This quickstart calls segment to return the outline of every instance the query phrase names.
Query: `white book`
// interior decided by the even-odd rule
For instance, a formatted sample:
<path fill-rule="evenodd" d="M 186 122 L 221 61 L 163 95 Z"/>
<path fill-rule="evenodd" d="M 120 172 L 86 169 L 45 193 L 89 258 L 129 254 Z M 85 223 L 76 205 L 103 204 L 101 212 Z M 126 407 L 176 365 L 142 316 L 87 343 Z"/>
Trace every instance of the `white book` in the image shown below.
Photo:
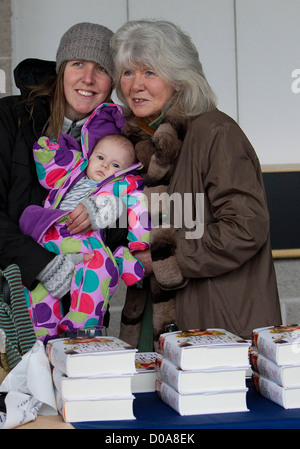
<path fill-rule="evenodd" d="M 95 337 L 90 338 L 86 337 L 66 338 L 55 339 L 48 342 L 46 350 L 51 364 L 70 377 L 77 377 L 94 376 L 106 374 L 131 374 L 136 372 L 135 365 L 135 354 L 137 350 L 126 343 L 115 337 L 109 336 Z"/>
<path fill-rule="evenodd" d="M 284 325 L 280 326 L 275 326 L 253 329 L 253 346 L 257 347 L 258 352 L 265 356 L 279 365 L 285 365 L 300 364 L 300 325 Z"/>
<path fill-rule="evenodd" d="M 300 387 L 300 365 L 278 365 L 274 362 L 261 354 L 255 349 L 251 348 L 250 353 L 250 357 L 251 365 L 254 371 L 263 376 L 272 380 L 276 383 L 286 388 Z"/>
<path fill-rule="evenodd" d="M 167 359 L 162 357 L 157 357 L 157 374 L 159 378 L 180 393 L 185 394 L 209 391 L 224 391 L 242 389 L 246 388 L 246 373 L 249 367 L 229 367 L 221 369 L 191 370 L 182 370 Z"/>
<path fill-rule="evenodd" d="M 268 378 L 264 377 L 257 373 L 253 372 L 253 382 L 257 391 L 263 396 L 272 401 L 276 403 L 286 409 L 291 409 L 300 408 L 300 388 L 285 388 L 277 384 Z"/>
<path fill-rule="evenodd" d="M 69 377 L 59 370 L 54 367 L 52 371 L 53 384 L 60 395 L 63 399 L 78 399 L 96 397 L 114 397 L 129 396 L 132 394 L 131 383 L 133 375 L 115 375 L 117 376 L 109 375 L 96 376 L 78 377 Z"/>
<path fill-rule="evenodd" d="M 136 355 L 135 360 L 136 374 L 132 378 L 132 393 L 140 393 L 153 392 L 155 391 L 156 373 L 156 360 L 159 354 L 155 352 L 137 352 Z"/>
<path fill-rule="evenodd" d="M 221 391 L 187 394 L 180 394 L 170 386 L 158 379 L 156 386 L 159 397 L 167 404 L 182 416 L 191 415 L 227 413 L 248 411 L 246 399 L 247 388 L 241 390 L 229 391 Z"/>
<path fill-rule="evenodd" d="M 83 399 L 73 399 L 67 400 L 61 398 L 56 390 L 56 395 L 57 409 L 62 416 L 65 422 L 76 422 L 99 421 L 130 420 L 135 419 L 133 408 L 134 395 L 132 395 L 127 397 L 113 398 L 102 397 L 96 398 L 95 397 Z"/>
<path fill-rule="evenodd" d="M 165 333 L 160 336 L 159 343 L 160 353 L 176 365 L 183 370 L 190 370 L 238 366 L 245 366 L 249 365 L 249 348 L 251 343 L 223 329 L 208 329 L 204 330 L 194 329 L 194 330 Z"/>

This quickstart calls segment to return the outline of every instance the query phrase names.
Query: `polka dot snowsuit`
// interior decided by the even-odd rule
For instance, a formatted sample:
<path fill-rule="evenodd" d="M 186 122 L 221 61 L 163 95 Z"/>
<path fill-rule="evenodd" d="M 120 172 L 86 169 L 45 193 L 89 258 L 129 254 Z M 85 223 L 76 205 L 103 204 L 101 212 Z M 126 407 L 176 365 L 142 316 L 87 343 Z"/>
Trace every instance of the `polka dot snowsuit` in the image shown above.
<path fill-rule="evenodd" d="M 59 210 L 59 205 L 69 187 L 83 176 L 88 162 L 88 156 L 99 137 L 94 136 L 101 130 L 101 137 L 107 134 L 120 133 L 123 122 L 120 118 L 120 108 L 112 104 L 103 104 L 95 110 L 83 127 L 81 147 L 77 141 L 69 136 L 61 135 L 58 143 L 43 136 L 34 146 L 34 156 L 40 183 L 50 191 L 43 208 L 36 206 L 29 206 L 24 212 L 20 221 L 20 226 L 24 233 L 30 235 L 43 246 L 55 254 L 82 253 L 94 252 L 94 256 L 89 262 L 76 264 L 70 290 L 70 309 L 64 317 L 61 301 L 50 294 L 40 282 L 31 292 L 24 287 L 25 295 L 37 338 L 45 342 L 51 338 L 55 338 L 63 332 L 75 332 L 80 328 L 102 324 L 108 303 L 118 287 L 119 277 L 129 286 L 137 282 L 144 276 L 144 268 L 137 259 L 132 256 L 132 251 L 148 249 L 150 234 L 150 224 L 146 199 L 143 193 L 143 179 L 138 173 L 139 164 L 118 172 L 92 189 L 89 195 L 115 195 L 125 204 L 128 218 L 128 247 L 118 247 L 113 253 L 105 244 L 105 231 L 91 231 L 85 234 L 70 235 L 67 229 L 66 222 L 70 211 Z M 105 128 L 106 120 L 110 126 Z"/>

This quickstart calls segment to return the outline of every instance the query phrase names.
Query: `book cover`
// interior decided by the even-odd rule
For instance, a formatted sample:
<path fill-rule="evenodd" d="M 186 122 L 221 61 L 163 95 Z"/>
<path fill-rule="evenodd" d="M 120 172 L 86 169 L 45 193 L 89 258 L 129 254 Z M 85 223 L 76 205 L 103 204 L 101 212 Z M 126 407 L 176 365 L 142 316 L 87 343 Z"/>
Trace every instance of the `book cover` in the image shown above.
<path fill-rule="evenodd" d="M 170 386 L 159 379 L 157 379 L 156 386 L 157 393 L 161 399 L 178 413 L 183 416 L 192 415 L 227 413 L 248 411 L 246 399 L 247 388 L 240 390 L 222 391 L 188 394 L 180 394 Z"/>
<path fill-rule="evenodd" d="M 243 367 L 227 367 L 220 369 L 192 370 L 182 370 L 174 365 L 172 362 L 167 359 L 162 357 L 157 357 L 157 375 L 161 380 L 169 385 L 181 394 L 185 394 L 210 391 L 224 391 L 240 389 L 244 389 L 246 386 L 246 374 L 249 366 Z"/>
<path fill-rule="evenodd" d="M 258 393 L 270 400 L 276 403 L 286 409 L 300 408 L 300 388 L 285 388 L 281 386 L 269 379 L 253 371 L 253 383 Z"/>
<path fill-rule="evenodd" d="M 78 377 L 69 377 L 59 370 L 54 367 L 52 371 L 52 377 L 54 386 L 63 400 L 88 398 L 97 397 L 115 397 L 128 396 L 132 395 L 131 384 L 132 375 L 128 374 L 120 375 L 114 375 L 108 374 L 100 376 Z"/>
<path fill-rule="evenodd" d="M 73 399 L 71 400 L 62 399 L 58 392 L 56 391 L 56 396 L 57 408 L 65 422 L 76 422 L 99 421 L 130 420 L 135 419 L 133 408 L 134 395 L 126 397 L 114 398 L 101 397 L 97 398 Z"/>
<path fill-rule="evenodd" d="M 156 360 L 159 354 L 155 352 L 137 352 L 135 357 L 135 361 L 136 373 L 132 378 L 132 392 L 136 393 L 155 392 L 156 372 Z"/>
<path fill-rule="evenodd" d="M 297 325 L 289 325 L 273 326 L 255 329 L 253 330 L 252 341 L 253 345 L 257 348 L 258 352 L 279 365 L 285 365 L 300 364 L 300 325 L 296 324 Z"/>
<path fill-rule="evenodd" d="M 248 352 L 251 343 L 223 329 L 207 329 L 203 330 L 197 329 L 192 330 L 165 333 L 160 336 L 159 343 L 159 349 L 161 354 L 183 370 L 198 369 L 203 369 L 233 366 L 245 366 L 249 365 L 249 357 Z"/>
<path fill-rule="evenodd" d="M 147 372 L 152 371 L 156 371 L 156 360 L 159 355 L 158 353 L 154 352 L 137 352 L 135 355 L 135 361 L 136 371 L 139 373 Z"/>
<path fill-rule="evenodd" d="M 47 344 L 46 350 L 50 363 L 69 377 L 80 377 L 107 374 L 128 374 L 136 372 L 135 365 L 135 354 L 137 350 L 121 340 L 115 337 L 108 337 L 87 337 L 65 338 L 50 340 Z"/>

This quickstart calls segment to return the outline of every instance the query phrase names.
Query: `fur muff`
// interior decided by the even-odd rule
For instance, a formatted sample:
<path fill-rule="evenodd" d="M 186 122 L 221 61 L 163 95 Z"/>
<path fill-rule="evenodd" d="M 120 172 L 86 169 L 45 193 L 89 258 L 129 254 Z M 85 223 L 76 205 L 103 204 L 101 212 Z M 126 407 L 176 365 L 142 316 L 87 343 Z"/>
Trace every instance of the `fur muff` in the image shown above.
<path fill-rule="evenodd" d="M 173 227 L 168 228 L 156 228 L 151 231 L 150 244 L 154 274 L 157 281 L 162 288 L 178 288 L 185 282 L 180 269 L 177 264 L 175 255 L 176 243 L 174 235 L 175 231 Z"/>

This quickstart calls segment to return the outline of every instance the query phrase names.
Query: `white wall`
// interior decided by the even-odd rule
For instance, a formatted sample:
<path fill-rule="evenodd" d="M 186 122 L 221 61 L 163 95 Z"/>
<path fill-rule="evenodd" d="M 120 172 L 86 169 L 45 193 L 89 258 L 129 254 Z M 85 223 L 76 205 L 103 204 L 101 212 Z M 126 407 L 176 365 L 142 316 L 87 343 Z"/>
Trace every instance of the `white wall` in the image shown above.
<path fill-rule="evenodd" d="M 299 51 L 300 41 L 300 0 L 237 0 L 236 4 L 238 80 L 239 123 L 253 143 L 264 164 L 281 163 L 300 163 L 300 93 L 293 92 L 292 87 L 293 80 L 292 73 L 295 69 L 300 69 L 300 55 Z"/>
<path fill-rule="evenodd" d="M 61 35 L 74 23 L 85 21 L 97 22 L 106 25 L 114 31 L 128 19 L 153 18 L 163 18 L 177 23 L 190 34 L 199 51 L 201 61 L 208 79 L 219 99 L 219 107 L 238 121 L 254 145 L 262 164 L 300 164 L 300 143 L 299 120 L 300 93 L 292 92 L 292 71 L 300 68 L 299 44 L 300 0 L 125 0 L 32 0 L 12 0 L 13 58 L 13 67 L 24 58 L 33 57 L 48 59 L 54 59 Z"/>
<path fill-rule="evenodd" d="M 127 17 L 127 0 L 22 0 L 12 0 L 12 25 L 13 67 L 24 58 L 33 57 L 54 60 L 61 36 L 69 27 L 76 23 L 85 21 L 99 23 L 106 25 L 110 29 L 115 30 L 125 22 Z"/>
<path fill-rule="evenodd" d="M 220 108 L 237 120 L 236 89 L 235 37 L 234 30 L 234 2 L 230 0 L 148 0 L 129 0 L 129 15 L 130 19 L 135 20 L 141 18 L 161 18 L 169 20 L 181 26 L 184 31 L 188 33 L 191 37 L 198 50 L 205 74 L 214 90 L 219 100 L 218 104 Z"/>

